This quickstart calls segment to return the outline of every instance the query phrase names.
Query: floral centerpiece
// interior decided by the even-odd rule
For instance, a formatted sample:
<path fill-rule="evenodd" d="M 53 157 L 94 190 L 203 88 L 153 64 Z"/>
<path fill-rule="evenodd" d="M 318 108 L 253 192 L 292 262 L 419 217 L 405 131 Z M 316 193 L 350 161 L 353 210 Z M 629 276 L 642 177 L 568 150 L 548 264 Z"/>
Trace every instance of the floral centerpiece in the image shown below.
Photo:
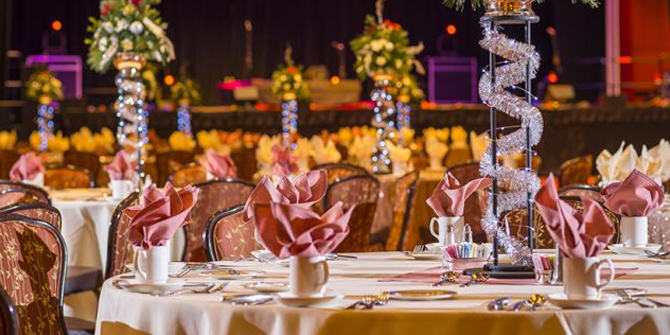
<path fill-rule="evenodd" d="M 113 60 L 123 53 L 129 53 L 141 56 L 145 60 L 165 64 L 175 58 L 173 45 L 164 32 L 168 25 L 163 22 L 158 11 L 153 6 L 159 4 L 161 0 L 102 0 L 100 4 L 100 18 L 90 18 L 90 24 L 87 30 L 93 33 L 92 38 L 86 39 L 85 43 L 90 45 L 87 62 L 95 71 L 103 73 L 108 69 Z"/>
<path fill-rule="evenodd" d="M 40 66 L 35 68 L 30 76 L 26 86 L 26 96 L 31 99 L 37 101 L 41 104 L 48 105 L 54 100 L 58 100 L 63 98 L 62 83 L 45 67 Z"/>
<path fill-rule="evenodd" d="M 172 99 L 180 105 L 185 105 L 198 104 L 200 101 L 200 96 L 199 87 L 198 83 L 193 80 L 189 78 L 185 78 L 185 79 L 176 83 L 172 86 L 170 90 Z"/>
<path fill-rule="evenodd" d="M 486 8 L 487 15 L 515 15 L 532 14 L 531 5 L 534 1 L 540 3 L 545 0 L 443 0 L 443 2 L 446 6 L 462 11 L 467 1 L 469 1 L 473 10 L 482 7 Z M 573 4 L 578 1 L 588 5 L 594 8 L 599 5 L 599 0 L 570 0 Z"/>
<path fill-rule="evenodd" d="M 398 73 L 397 78 L 393 79 L 393 84 L 389 86 L 389 90 L 393 97 L 396 97 L 397 100 L 405 104 L 409 104 L 411 102 L 415 102 L 423 100 L 425 97 L 423 90 L 419 86 L 416 77 L 410 73 Z"/>
<path fill-rule="evenodd" d="M 291 56 L 292 50 L 290 46 L 286 48 L 285 57 L 285 64 L 280 64 L 278 68 L 272 73 L 272 93 L 278 98 L 285 101 L 295 100 L 299 100 L 303 101 L 308 99 L 309 95 L 307 87 L 304 83 L 302 73 L 303 69 L 303 65 L 296 65 Z"/>

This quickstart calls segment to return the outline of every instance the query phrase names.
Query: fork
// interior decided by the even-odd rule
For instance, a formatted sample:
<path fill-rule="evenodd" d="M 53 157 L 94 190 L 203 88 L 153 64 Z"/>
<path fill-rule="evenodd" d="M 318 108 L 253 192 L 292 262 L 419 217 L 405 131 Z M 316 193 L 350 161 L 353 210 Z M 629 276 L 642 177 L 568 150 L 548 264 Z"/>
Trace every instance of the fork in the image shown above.
<path fill-rule="evenodd" d="M 217 285 L 215 284 L 209 284 L 205 286 L 205 287 L 197 289 L 193 288 L 186 288 L 170 291 L 160 293 L 156 294 L 150 294 L 153 296 L 160 297 L 164 297 L 173 296 L 191 291 L 191 292 L 197 294 L 208 293 Z"/>
<path fill-rule="evenodd" d="M 467 287 L 473 284 L 487 281 L 489 277 L 489 275 L 485 273 L 472 273 L 471 275 L 471 279 L 468 281 L 458 286 L 461 287 Z"/>
<path fill-rule="evenodd" d="M 640 298 L 634 298 L 629 295 L 624 289 L 615 289 L 614 291 L 621 299 L 621 303 L 623 304 L 634 303 L 643 308 L 655 308 L 658 306 L 652 302 L 652 304 L 650 304 L 642 303 Z"/>
<path fill-rule="evenodd" d="M 423 252 L 426 248 L 425 245 L 421 244 L 417 244 L 419 245 L 415 245 L 415 247 L 413 249 L 412 253 L 419 253 Z"/>
<path fill-rule="evenodd" d="M 352 310 L 359 306 L 363 305 L 363 309 L 372 309 L 374 303 L 375 303 L 377 295 L 365 295 L 363 298 L 357 301 L 353 304 L 345 308 L 345 310 Z"/>

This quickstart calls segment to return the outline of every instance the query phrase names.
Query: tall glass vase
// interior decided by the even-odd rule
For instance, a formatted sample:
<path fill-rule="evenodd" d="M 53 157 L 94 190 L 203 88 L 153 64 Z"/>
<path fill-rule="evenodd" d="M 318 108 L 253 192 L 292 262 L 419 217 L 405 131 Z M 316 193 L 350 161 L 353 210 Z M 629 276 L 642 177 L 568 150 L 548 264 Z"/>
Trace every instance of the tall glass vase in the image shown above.
<path fill-rule="evenodd" d="M 119 70 L 115 80 L 118 91 L 118 97 L 115 105 L 118 118 L 117 139 L 118 143 L 122 149 L 133 149 L 131 159 L 137 163 L 135 184 L 138 190 L 142 190 L 142 184 L 146 176 L 143 168 L 146 156 L 145 150 L 145 146 L 148 142 L 148 112 L 144 107 L 146 92 L 145 86 L 141 77 L 141 70 L 145 64 L 145 60 L 141 55 L 133 53 L 120 53 L 115 61 L 115 67 Z"/>
<path fill-rule="evenodd" d="M 190 104 L 188 100 L 184 99 L 178 102 L 179 106 L 177 110 L 177 130 L 184 133 L 191 138 L 192 134 L 191 121 Z"/>
<path fill-rule="evenodd" d="M 38 100 L 38 106 L 36 124 L 37 122 L 37 130 L 40 137 L 40 142 L 39 151 L 46 152 L 48 148 L 48 142 L 50 138 L 54 136 L 54 123 L 53 119 L 54 115 L 54 109 L 51 104 L 52 100 L 49 96 L 41 96 Z"/>
<path fill-rule="evenodd" d="M 376 141 L 371 160 L 373 172 L 377 174 L 386 174 L 390 173 L 392 164 L 386 142 L 392 140 L 395 135 L 396 120 L 395 119 L 396 114 L 394 101 L 392 96 L 389 92 L 390 76 L 383 74 L 379 74 L 374 76 L 375 87 L 371 94 L 371 97 L 374 103 L 374 115 L 371 123 L 372 127 L 376 129 Z"/>
<path fill-rule="evenodd" d="M 282 108 L 282 143 L 285 148 L 290 148 L 290 150 L 294 150 L 296 147 L 296 143 L 293 142 L 293 139 L 297 133 L 298 109 L 298 105 L 295 94 L 288 93 L 284 95 L 283 99 Z"/>

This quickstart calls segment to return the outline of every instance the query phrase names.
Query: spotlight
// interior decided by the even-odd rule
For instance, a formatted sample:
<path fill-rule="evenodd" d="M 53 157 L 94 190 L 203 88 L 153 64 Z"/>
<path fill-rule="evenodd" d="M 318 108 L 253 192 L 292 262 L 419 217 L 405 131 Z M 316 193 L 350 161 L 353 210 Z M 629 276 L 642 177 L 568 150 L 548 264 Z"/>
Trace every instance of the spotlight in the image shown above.
<path fill-rule="evenodd" d="M 557 83 L 559 79 L 558 75 L 557 74 L 552 72 L 548 76 L 548 81 L 553 84 Z"/>
<path fill-rule="evenodd" d="M 452 36 L 456 34 L 457 33 L 457 29 L 455 25 L 451 24 L 450 24 L 446 26 L 445 30 L 447 34 Z"/>
<path fill-rule="evenodd" d="M 169 74 L 164 77 L 164 84 L 167 86 L 172 86 L 175 82 L 175 77 Z"/>
<path fill-rule="evenodd" d="M 51 24 L 51 28 L 55 31 L 60 31 L 62 28 L 62 23 L 58 20 L 54 20 Z"/>
<path fill-rule="evenodd" d="M 332 76 L 330 80 L 333 85 L 338 85 L 340 83 L 340 79 L 339 76 Z"/>

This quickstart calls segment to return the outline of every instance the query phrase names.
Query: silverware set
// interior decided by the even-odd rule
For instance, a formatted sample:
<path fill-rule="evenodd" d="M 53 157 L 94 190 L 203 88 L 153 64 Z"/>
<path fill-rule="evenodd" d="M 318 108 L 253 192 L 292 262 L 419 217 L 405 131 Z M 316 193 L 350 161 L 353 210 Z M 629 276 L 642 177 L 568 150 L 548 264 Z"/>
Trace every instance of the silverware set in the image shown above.
<path fill-rule="evenodd" d="M 232 305 L 243 305 L 248 306 L 261 305 L 273 300 L 273 296 L 266 294 L 235 294 L 231 295 L 227 295 L 223 296 L 221 302 L 228 303 Z"/>
<path fill-rule="evenodd" d="M 487 307 L 488 311 L 506 311 L 515 312 L 523 310 L 524 311 L 534 311 L 538 308 L 542 307 L 546 303 L 546 299 L 544 295 L 538 294 L 533 294 L 532 296 L 525 300 L 520 301 L 511 305 L 510 306 L 511 301 L 510 297 L 505 297 L 497 299 L 489 303 Z"/>
<path fill-rule="evenodd" d="M 634 303 L 640 307 L 647 308 L 670 307 L 670 305 L 642 296 L 631 296 L 626 289 L 610 289 L 606 291 L 616 294 L 621 299 L 619 304 L 627 304 Z"/>
<path fill-rule="evenodd" d="M 441 286 L 450 283 L 456 283 L 460 277 L 461 273 L 456 271 L 446 271 L 440 275 L 440 282 L 438 282 L 432 285 L 433 286 Z"/>
<path fill-rule="evenodd" d="M 388 302 L 390 298 L 390 292 L 383 292 L 376 295 L 366 295 L 360 300 L 349 306 L 344 309 L 348 310 L 352 310 L 356 309 L 369 310 L 373 309 L 374 306 L 385 306 Z"/>
<path fill-rule="evenodd" d="M 469 276 L 471 277 L 469 281 L 458 286 L 460 287 L 467 287 L 473 284 L 478 283 L 486 282 L 489 278 L 489 275 L 486 273 L 481 272 L 477 273 L 473 273 Z"/>
<path fill-rule="evenodd" d="M 645 254 L 650 258 L 654 258 L 664 260 L 670 260 L 670 251 L 666 252 L 653 252 L 648 250 L 644 250 Z"/>
<path fill-rule="evenodd" d="M 198 287 L 187 287 L 175 290 L 155 294 L 151 294 L 152 296 L 163 297 L 175 296 L 181 294 L 185 293 L 202 294 L 213 294 L 222 291 L 227 285 L 227 283 L 213 283 L 207 285 L 203 287 L 202 286 Z"/>
<path fill-rule="evenodd" d="M 191 272 L 197 270 L 207 270 L 226 269 L 230 269 L 230 271 L 238 272 L 229 266 L 210 263 L 186 263 L 182 269 L 178 273 L 169 275 L 169 277 L 174 278 L 181 278 L 185 276 Z M 230 273 L 233 274 L 239 274 L 237 273 Z"/>

